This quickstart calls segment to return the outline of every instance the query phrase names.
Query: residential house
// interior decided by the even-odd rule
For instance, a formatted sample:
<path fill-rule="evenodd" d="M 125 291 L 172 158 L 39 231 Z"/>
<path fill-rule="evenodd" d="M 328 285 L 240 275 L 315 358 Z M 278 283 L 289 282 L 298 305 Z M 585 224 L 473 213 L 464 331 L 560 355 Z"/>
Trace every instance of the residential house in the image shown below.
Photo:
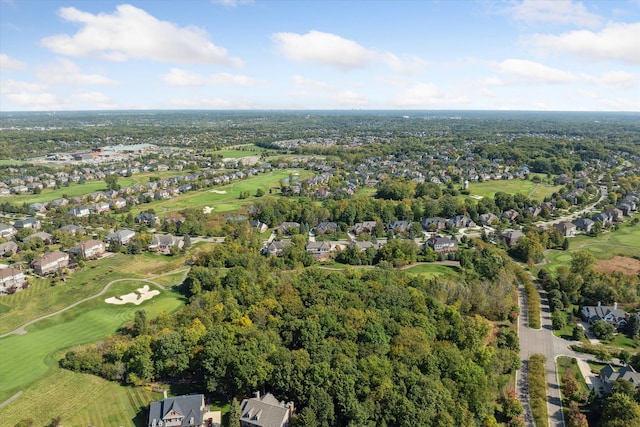
<path fill-rule="evenodd" d="M 54 273 L 68 266 L 69 262 L 69 256 L 66 252 L 56 251 L 47 253 L 32 262 L 31 266 L 36 274 L 43 275 Z"/>
<path fill-rule="evenodd" d="M 167 398 L 163 400 L 150 403 L 148 418 L 148 427 L 215 427 L 219 427 L 220 423 L 219 415 L 215 412 L 211 412 L 205 404 L 204 394 L 195 394 L 193 395 L 179 396 Z M 217 422 L 213 422 L 217 414 Z"/>
<path fill-rule="evenodd" d="M 306 251 L 311 254 L 316 261 L 326 260 L 330 258 L 331 244 L 325 241 L 320 242 L 308 242 L 306 246 Z"/>
<path fill-rule="evenodd" d="M 33 239 L 38 238 L 42 239 L 42 241 L 46 244 L 51 244 L 53 241 L 52 235 L 50 233 L 44 232 L 37 232 L 25 237 L 22 241 L 25 243 L 27 243 Z"/>
<path fill-rule="evenodd" d="M 85 217 L 89 216 L 91 212 L 89 208 L 84 206 L 77 206 L 67 211 L 67 214 L 72 216 L 79 217 Z"/>
<path fill-rule="evenodd" d="M 363 252 L 370 248 L 376 250 L 378 249 L 382 246 L 378 243 L 374 243 L 369 241 L 353 241 L 351 244 L 352 247 L 356 248 L 361 252 Z"/>
<path fill-rule="evenodd" d="M 105 253 L 105 246 L 104 242 L 97 240 L 92 239 L 90 240 L 81 241 L 77 246 L 75 246 L 68 251 L 74 254 L 83 259 L 93 259 L 98 257 Z"/>
<path fill-rule="evenodd" d="M 90 207 L 90 210 L 94 213 L 98 214 L 111 211 L 110 210 L 110 204 L 106 202 L 98 202 L 96 203 Z"/>
<path fill-rule="evenodd" d="M 613 222 L 623 222 L 624 218 L 624 214 L 620 209 L 616 208 L 610 208 L 605 211 L 605 212 Z"/>
<path fill-rule="evenodd" d="M 626 216 L 631 216 L 634 210 L 635 212 L 636 208 L 636 203 L 630 200 L 626 200 L 621 201 L 616 207 L 618 209 L 622 211 L 625 217 Z"/>
<path fill-rule="evenodd" d="M 501 216 L 503 217 L 502 218 L 508 219 L 509 221 L 513 221 L 519 216 L 519 212 L 513 209 L 511 209 L 504 211 Z"/>
<path fill-rule="evenodd" d="M 74 235 L 78 233 L 85 234 L 85 230 L 83 227 L 72 224 L 68 224 L 59 228 L 60 231 L 68 232 Z"/>
<path fill-rule="evenodd" d="M 4 223 L 0 223 L 0 238 L 11 239 L 17 232 L 17 230 L 11 225 Z"/>
<path fill-rule="evenodd" d="M 575 236 L 576 232 L 576 225 L 570 222 L 560 222 L 552 225 L 561 232 L 563 236 L 567 237 L 571 237 Z"/>
<path fill-rule="evenodd" d="M 114 200 L 111 200 L 110 205 L 111 208 L 115 210 L 118 209 L 122 209 L 126 207 L 127 205 L 127 203 L 125 199 L 123 198 L 118 198 Z"/>
<path fill-rule="evenodd" d="M 476 227 L 476 223 L 467 216 L 465 215 L 458 215 L 447 220 L 446 225 L 451 228 L 471 228 Z"/>
<path fill-rule="evenodd" d="M 289 241 L 271 241 L 262 251 L 263 255 L 268 255 L 283 256 L 284 250 L 287 246 L 291 246 L 293 243 Z"/>
<path fill-rule="evenodd" d="M 435 217 L 428 218 L 422 219 L 421 224 L 425 231 L 436 231 L 441 230 L 445 228 L 447 224 L 445 218 Z"/>
<path fill-rule="evenodd" d="M 177 247 L 178 249 L 182 249 L 184 245 L 183 237 L 178 237 L 171 234 L 154 234 L 151 241 L 150 245 L 148 246 L 148 250 L 159 253 L 164 254 L 169 254 L 172 247 Z"/>
<path fill-rule="evenodd" d="M 617 328 L 619 328 L 625 325 L 627 320 L 627 314 L 622 310 L 618 308 L 617 303 L 614 302 L 614 306 L 602 306 L 599 302 L 597 306 L 585 306 L 581 309 L 580 313 L 583 319 L 591 324 L 598 320 L 603 320 Z"/>
<path fill-rule="evenodd" d="M 51 204 L 52 207 L 56 207 L 65 206 L 69 204 L 69 200 L 65 198 L 60 198 L 52 201 Z"/>
<path fill-rule="evenodd" d="M 128 245 L 135 235 L 135 231 L 128 229 L 119 229 L 114 232 L 109 234 L 106 238 L 107 242 L 115 241 L 122 245 Z"/>
<path fill-rule="evenodd" d="M 47 207 L 47 203 L 41 203 L 37 202 L 29 205 L 28 208 L 30 211 L 38 213 L 42 213 L 46 212 Z"/>
<path fill-rule="evenodd" d="M 278 229 L 281 234 L 291 234 L 298 233 L 300 230 L 300 224 L 296 222 L 283 222 L 279 227 Z"/>
<path fill-rule="evenodd" d="M 0 243 L 0 256 L 7 256 L 7 254 L 12 255 L 18 252 L 18 246 L 15 242 L 11 241 L 9 241 L 4 243 Z"/>
<path fill-rule="evenodd" d="M 134 218 L 135 223 L 143 223 L 150 227 L 154 227 L 159 224 L 159 218 L 154 214 L 147 212 L 142 212 Z"/>
<path fill-rule="evenodd" d="M 387 230 L 392 230 L 395 232 L 405 233 L 411 230 L 412 224 L 411 222 L 404 220 L 398 220 L 400 221 L 396 221 L 390 222 L 387 226 Z"/>
<path fill-rule="evenodd" d="M 432 248 L 435 252 L 440 253 L 446 253 L 455 252 L 458 250 L 458 246 L 457 241 L 446 237 L 440 236 L 436 236 L 431 238 L 427 239 L 427 245 Z"/>
<path fill-rule="evenodd" d="M 481 224 L 489 226 L 494 223 L 498 221 L 499 221 L 499 219 L 495 214 L 491 213 L 484 213 L 486 214 L 482 214 L 479 216 L 479 220 Z"/>
<path fill-rule="evenodd" d="M 604 393 L 609 394 L 617 380 L 622 380 L 629 381 L 637 389 L 640 385 L 640 374 L 630 365 L 626 365 L 615 371 L 612 365 L 610 364 L 600 370 L 599 377 L 600 378 Z"/>
<path fill-rule="evenodd" d="M 315 233 L 320 235 L 325 234 L 334 234 L 338 232 L 338 226 L 336 222 L 320 222 L 315 228 Z"/>
<path fill-rule="evenodd" d="M 605 212 L 603 212 L 592 215 L 591 219 L 595 222 L 600 222 L 603 224 L 601 225 L 611 224 L 613 220 L 613 219 L 609 214 Z"/>
<path fill-rule="evenodd" d="M 375 231 L 377 226 L 377 222 L 375 221 L 364 221 L 362 222 L 356 223 L 354 226 L 353 232 L 357 235 L 361 233 L 371 233 Z"/>
<path fill-rule="evenodd" d="M 35 218 L 26 218 L 25 220 L 21 220 L 15 221 L 13 225 L 16 229 L 29 228 L 36 230 L 40 229 L 41 227 L 41 222 L 39 219 Z"/>
<path fill-rule="evenodd" d="M 262 221 L 256 220 L 254 221 L 250 221 L 250 227 L 258 230 L 258 232 L 263 233 L 267 231 L 269 229 L 268 228 L 267 224 L 263 223 Z"/>
<path fill-rule="evenodd" d="M 507 245 L 507 246 L 511 247 L 515 246 L 520 238 L 525 236 L 522 232 L 518 230 L 514 230 L 510 229 L 511 230 L 506 230 L 502 233 L 499 235 L 499 239 L 504 241 Z"/>
<path fill-rule="evenodd" d="M 268 393 L 261 397 L 258 391 L 255 397 L 243 400 L 240 406 L 241 410 L 240 423 L 240 427 L 288 427 L 290 419 L 294 411 L 294 406 L 293 402 L 285 403 L 284 401 L 279 402 L 272 394 Z"/>
<path fill-rule="evenodd" d="M 588 218 L 580 218 L 571 222 L 575 225 L 577 230 L 586 232 L 587 233 L 591 232 L 595 224 L 596 223 L 592 220 Z"/>
<path fill-rule="evenodd" d="M 174 213 L 172 213 L 164 219 L 164 223 L 165 225 L 174 224 L 177 226 L 179 226 L 185 222 L 186 218 L 182 215 Z"/>
<path fill-rule="evenodd" d="M 10 268 L 0 269 L 0 294 L 11 293 L 16 290 L 21 289 L 26 285 L 27 281 L 24 273 L 20 270 L 14 268 L 8 267 Z"/>

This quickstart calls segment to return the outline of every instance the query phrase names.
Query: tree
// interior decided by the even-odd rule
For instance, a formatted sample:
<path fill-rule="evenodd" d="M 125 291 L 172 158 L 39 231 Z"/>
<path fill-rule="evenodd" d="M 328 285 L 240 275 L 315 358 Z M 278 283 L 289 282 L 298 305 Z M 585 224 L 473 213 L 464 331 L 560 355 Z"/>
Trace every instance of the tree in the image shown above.
<path fill-rule="evenodd" d="M 565 251 L 567 251 L 569 249 L 570 243 L 569 245 L 569 240 L 566 238 L 564 238 L 562 245 L 562 249 Z"/>
<path fill-rule="evenodd" d="M 565 373 L 561 379 L 562 384 L 561 389 L 563 394 L 566 398 L 570 400 L 574 400 L 576 396 L 580 389 L 580 386 L 576 378 L 574 372 L 570 369 L 566 369 Z"/>
<path fill-rule="evenodd" d="M 49 424 L 49 427 L 57 427 L 61 426 L 62 422 L 61 424 L 62 419 L 61 416 L 57 416 L 57 417 L 52 418 Z"/>
<path fill-rule="evenodd" d="M 597 320 L 591 325 L 590 329 L 593 334 L 599 339 L 606 340 L 613 338 L 614 333 L 616 332 L 616 328 L 612 325 L 603 320 Z"/>
<path fill-rule="evenodd" d="M 183 247 L 185 250 L 191 247 L 192 244 L 190 236 L 187 234 L 186 234 L 183 239 L 184 246 Z"/>
<path fill-rule="evenodd" d="M 119 178 L 117 174 L 111 174 L 106 176 L 104 180 L 107 186 L 107 189 L 110 190 L 117 191 L 121 189 L 121 185 L 118 184 L 118 178 Z"/>
<path fill-rule="evenodd" d="M 572 334 L 572 339 L 575 341 L 579 341 L 583 340 L 585 336 L 584 331 L 584 330 L 580 325 L 576 325 L 573 327 Z"/>
<path fill-rule="evenodd" d="M 265 192 L 262 188 L 258 188 L 256 191 L 256 197 L 263 197 L 265 193 Z"/>
<path fill-rule="evenodd" d="M 569 407 L 568 422 L 567 427 L 588 427 L 588 422 L 586 416 L 580 412 L 580 408 L 578 402 L 574 401 L 569 402 Z"/>
<path fill-rule="evenodd" d="M 14 425 L 14 427 L 32 427 L 35 425 L 35 421 L 32 419 L 31 418 L 27 418 L 27 419 L 20 420 L 17 424 Z"/>
<path fill-rule="evenodd" d="M 601 421 L 602 419 L 601 427 L 624 427 L 640 425 L 640 406 L 631 397 L 624 393 L 614 393 L 605 400 Z"/>
<path fill-rule="evenodd" d="M 142 335 L 146 333 L 148 326 L 147 314 L 145 310 L 137 310 L 135 313 L 134 322 L 132 330 L 132 335 L 137 336 Z"/>
<path fill-rule="evenodd" d="M 241 407 L 237 399 L 233 398 L 231 402 L 229 411 L 227 415 L 227 420 L 226 427 L 240 427 L 240 418 L 242 415 Z"/>
<path fill-rule="evenodd" d="M 595 257 L 592 253 L 585 250 L 581 250 L 573 253 L 571 261 L 571 272 L 585 276 L 589 272 L 590 272 L 597 261 Z"/>

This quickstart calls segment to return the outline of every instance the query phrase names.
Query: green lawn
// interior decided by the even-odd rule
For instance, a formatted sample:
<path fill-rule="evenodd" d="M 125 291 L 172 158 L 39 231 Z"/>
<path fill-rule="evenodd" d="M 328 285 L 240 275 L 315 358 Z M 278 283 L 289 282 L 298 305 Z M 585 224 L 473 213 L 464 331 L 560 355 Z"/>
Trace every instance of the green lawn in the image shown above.
<path fill-rule="evenodd" d="M 304 179 L 314 174 L 310 171 L 300 170 L 278 170 L 269 173 L 257 175 L 246 179 L 233 182 L 228 185 L 186 193 L 171 199 L 158 201 L 140 205 L 133 210 L 134 215 L 148 209 L 154 209 L 157 214 L 165 214 L 182 210 L 187 207 L 197 209 L 201 209 L 208 206 L 213 208 L 213 213 L 223 213 L 236 212 L 243 206 L 253 204 L 260 199 L 255 197 L 255 193 L 258 188 L 262 188 L 268 196 L 270 188 L 279 188 L 279 181 L 288 178 L 290 174 L 297 174 L 298 179 Z M 239 197 L 242 192 L 248 192 L 251 196 L 240 201 Z"/>
<path fill-rule="evenodd" d="M 519 193 L 523 194 L 531 199 L 542 201 L 546 197 L 558 191 L 563 186 L 554 186 L 546 184 L 537 184 L 528 180 L 514 179 L 512 180 L 496 180 L 480 182 L 474 182 L 469 184 L 469 190 L 471 195 L 493 198 L 496 192 L 503 192 L 511 194 L 515 194 Z"/>
<path fill-rule="evenodd" d="M 267 150 L 260 147 L 256 146 L 252 144 L 247 144 L 245 145 L 237 146 L 222 150 L 214 151 L 213 153 L 221 156 L 224 158 L 231 158 L 235 159 L 245 157 L 259 155 L 261 152 Z"/>
<path fill-rule="evenodd" d="M 8 332 L 33 319 L 56 311 L 68 306 L 77 301 L 96 294 L 111 280 L 126 278 L 150 278 L 156 275 L 170 272 L 182 267 L 187 256 L 172 257 L 146 253 L 134 256 L 120 254 L 97 261 L 89 261 L 81 271 L 74 272 L 65 282 L 60 282 L 55 286 L 51 286 L 51 279 L 30 279 L 31 287 L 11 295 L 4 296 L 0 308 L 0 334 Z M 161 284 L 166 285 L 164 279 L 160 279 Z"/>
<path fill-rule="evenodd" d="M 640 225 L 630 226 L 631 218 L 626 218 L 624 223 L 620 225 L 618 230 L 604 233 L 596 237 L 588 236 L 582 234 L 569 239 L 570 245 L 568 251 L 556 250 L 549 250 L 545 252 L 545 256 L 549 263 L 544 266 L 553 272 L 560 265 L 567 265 L 571 260 L 571 253 L 580 250 L 586 250 L 590 252 L 598 259 L 605 260 L 610 259 L 617 255 L 629 257 L 640 257 Z M 634 216 L 640 218 L 640 213 Z"/>
<path fill-rule="evenodd" d="M 460 267 L 456 266 L 450 266 L 438 264 L 422 264 L 415 266 L 411 267 L 405 270 L 409 274 L 425 276 L 425 277 L 430 278 L 441 275 L 456 276 L 460 273 Z"/>
<path fill-rule="evenodd" d="M 47 424 L 53 417 L 60 416 L 65 426 L 135 426 L 140 427 L 145 426 L 148 404 L 152 401 L 162 399 L 162 395 L 139 387 L 125 387 L 92 375 L 76 373 L 55 367 L 50 375 L 24 391 L 24 394 L 0 411 L 2 425 L 11 426 L 25 418 L 32 418 L 38 426 Z"/>
<path fill-rule="evenodd" d="M 162 312 L 173 312 L 186 302 L 182 296 L 172 291 L 163 291 L 151 299 L 137 306 L 132 304 L 119 305 L 107 304 L 104 299 L 113 296 L 118 296 L 133 291 L 146 283 L 133 280 L 116 284 L 104 295 L 81 304 L 59 315 L 42 320 L 28 327 L 26 335 L 13 335 L 0 339 L 0 347 L 2 347 L 3 362 L 0 366 L 0 401 L 3 401 L 18 391 L 27 389 L 37 381 L 52 373 L 52 369 L 57 365 L 57 360 L 62 351 L 77 345 L 96 341 L 116 332 L 118 328 L 127 322 L 132 321 L 136 310 L 141 309 L 147 310 L 151 318 Z"/>
<path fill-rule="evenodd" d="M 563 356 L 557 358 L 558 375 L 560 379 L 563 377 L 567 369 L 571 369 L 580 385 L 582 393 L 589 394 L 589 390 L 585 380 L 578 366 L 575 358 Z"/>

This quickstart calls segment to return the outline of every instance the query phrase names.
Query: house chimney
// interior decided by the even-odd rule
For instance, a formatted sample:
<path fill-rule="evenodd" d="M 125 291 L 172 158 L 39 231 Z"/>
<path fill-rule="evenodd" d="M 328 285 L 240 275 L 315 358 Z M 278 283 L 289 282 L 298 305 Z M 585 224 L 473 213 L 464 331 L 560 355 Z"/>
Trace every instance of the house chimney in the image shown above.
<path fill-rule="evenodd" d="M 254 394 L 257 399 L 260 399 L 260 391 L 256 391 Z"/>
<path fill-rule="evenodd" d="M 598 300 L 597 307 L 600 307 L 601 306 L 601 302 L 599 301 Z"/>
<path fill-rule="evenodd" d="M 614 310 L 617 310 L 618 306 L 617 302 L 614 302 L 613 307 Z"/>

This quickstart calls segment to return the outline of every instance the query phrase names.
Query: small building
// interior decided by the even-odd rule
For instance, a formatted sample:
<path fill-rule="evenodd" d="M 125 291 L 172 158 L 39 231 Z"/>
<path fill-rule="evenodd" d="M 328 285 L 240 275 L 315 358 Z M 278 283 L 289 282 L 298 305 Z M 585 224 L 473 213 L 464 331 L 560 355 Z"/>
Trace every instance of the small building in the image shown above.
<path fill-rule="evenodd" d="M 184 241 L 182 237 L 173 236 L 172 234 L 154 234 L 152 238 L 151 242 L 147 249 L 150 251 L 157 252 L 163 254 L 169 254 L 172 247 L 177 247 L 178 249 L 182 249 L 184 245 Z"/>
<path fill-rule="evenodd" d="M 320 222 L 315 228 L 315 233 L 320 235 L 325 234 L 334 234 L 338 232 L 338 226 L 336 222 Z"/>
<path fill-rule="evenodd" d="M 457 241 L 446 237 L 440 236 L 435 236 L 427 240 L 427 245 L 432 248 L 435 252 L 440 253 L 449 253 L 458 251 L 458 246 Z"/>
<path fill-rule="evenodd" d="M 135 231 L 128 229 L 120 229 L 106 236 L 107 243 L 114 241 L 118 242 L 121 245 L 128 245 L 135 236 Z"/>
<path fill-rule="evenodd" d="M 517 230 L 515 230 L 509 229 L 511 230 L 506 230 L 502 233 L 499 235 L 499 239 L 504 241 L 507 246 L 511 247 L 515 246 L 520 238 L 524 237 L 524 235 L 521 231 Z"/>
<path fill-rule="evenodd" d="M 67 232 L 74 235 L 79 234 L 77 233 L 85 234 L 85 230 L 83 227 L 72 224 L 68 224 L 59 228 L 59 231 Z"/>
<path fill-rule="evenodd" d="M 10 267 L 5 269 L 0 269 L 0 294 L 12 293 L 13 291 L 21 289 L 26 285 L 27 281 L 24 273 L 20 270 Z"/>
<path fill-rule="evenodd" d="M 85 217 L 89 216 L 91 212 L 89 208 L 84 206 L 77 206 L 67 211 L 67 214 L 72 216 L 79 217 Z"/>
<path fill-rule="evenodd" d="M 271 241 L 262 251 L 263 255 L 267 255 L 284 256 L 284 250 L 287 246 L 291 246 L 293 243 L 289 241 Z"/>
<path fill-rule="evenodd" d="M 67 253 L 59 251 L 55 251 L 53 252 L 45 253 L 43 256 L 33 261 L 31 266 L 36 274 L 43 275 L 54 273 L 68 266 L 69 262 L 69 256 Z"/>
<path fill-rule="evenodd" d="M 569 222 L 562 222 L 552 225 L 561 232 L 564 237 L 574 237 L 576 233 L 576 227 L 573 223 Z"/>
<path fill-rule="evenodd" d="M 278 229 L 281 234 L 292 234 L 299 233 L 300 229 L 300 224 L 296 222 L 283 222 L 279 227 Z"/>
<path fill-rule="evenodd" d="M 479 216 L 479 220 L 481 224 L 490 226 L 492 224 L 498 221 L 499 221 L 499 219 L 495 214 L 491 213 L 484 213 L 486 214 L 482 214 Z"/>
<path fill-rule="evenodd" d="M 447 227 L 447 223 L 444 218 L 436 217 L 426 218 L 422 219 L 421 224 L 424 230 L 431 232 L 441 230 Z"/>
<path fill-rule="evenodd" d="M 619 380 L 629 381 L 637 389 L 640 385 L 640 373 L 636 372 L 631 365 L 626 365 L 615 371 L 612 365 L 610 364 L 600 370 L 599 377 L 601 381 L 604 393 L 607 394 L 611 392 L 614 384 Z"/>
<path fill-rule="evenodd" d="M 205 405 L 204 395 L 200 394 L 193 394 L 195 395 L 179 396 L 167 398 L 161 401 L 151 402 L 149 410 L 147 427 L 220 427 L 220 421 L 219 412 L 210 412 L 209 407 Z"/>
<path fill-rule="evenodd" d="M 25 237 L 21 240 L 25 243 L 27 243 L 33 239 L 38 238 L 39 238 L 46 244 L 51 244 L 53 241 L 53 237 L 50 233 L 44 232 L 37 232 Z"/>
<path fill-rule="evenodd" d="M 361 233 L 371 233 L 375 231 L 377 226 L 377 222 L 375 221 L 364 221 L 362 222 L 356 223 L 353 230 L 354 234 L 358 235 Z"/>
<path fill-rule="evenodd" d="M 257 220 L 252 220 L 254 221 L 250 221 L 250 227 L 253 228 L 257 229 L 259 233 L 263 233 L 267 231 L 268 230 L 268 226 L 264 222 Z"/>
<path fill-rule="evenodd" d="M 0 256 L 6 256 L 7 254 L 12 255 L 18 252 L 18 246 L 15 242 L 11 241 L 7 241 L 9 242 L 1 243 L 0 246 Z"/>
<path fill-rule="evenodd" d="M 145 224 L 150 227 L 154 227 L 159 224 L 159 218 L 154 214 L 147 212 L 142 212 L 134 218 L 135 223 L 141 224 Z"/>
<path fill-rule="evenodd" d="M 387 230 L 391 230 L 395 232 L 405 233 L 411 230 L 412 227 L 412 223 L 408 221 L 404 220 L 400 220 L 398 221 L 394 221 L 390 222 L 387 226 Z"/>
<path fill-rule="evenodd" d="M 19 220 L 14 222 L 14 228 L 19 229 L 26 228 L 30 228 L 35 230 L 39 230 L 41 227 L 41 222 L 39 219 L 31 217 L 32 218 L 27 218 L 23 220 Z"/>
<path fill-rule="evenodd" d="M 617 328 L 623 327 L 627 321 L 627 316 L 625 312 L 617 307 L 617 303 L 614 302 L 614 306 L 602 306 L 599 302 L 597 306 L 585 306 L 581 309 L 580 314 L 584 320 L 591 324 L 599 320 L 603 320 Z"/>
<path fill-rule="evenodd" d="M 476 223 L 472 219 L 465 215 L 458 215 L 451 218 L 446 221 L 446 226 L 452 228 L 472 228 L 476 227 Z"/>
<path fill-rule="evenodd" d="M 580 218 L 572 222 L 576 227 L 577 230 L 583 231 L 587 233 L 591 232 L 595 224 L 596 223 L 592 220 L 588 218 Z"/>
<path fill-rule="evenodd" d="M 324 241 L 320 242 L 309 242 L 306 246 L 306 251 L 311 254 L 316 261 L 320 261 L 328 259 L 330 257 L 331 243 Z"/>
<path fill-rule="evenodd" d="M 97 240 L 92 239 L 90 240 L 81 241 L 77 246 L 75 246 L 68 251 L 83 259 L 93 259 L 98 257 L 105 253 L 105 246 L 104 242 Z"/>
<path fill-rule="evenodd" d="M 261 397 L 258 391 L 255 397 L 243 400 L 240 405 L 241 409 L 240 424 L 241 427 L 287 427 L 294 410 L 294 406 L 293 402 L 285 403 L 284 401 L 279 402 L 270 392 Z"/>
<path fill-rule="evenodd" d="M 11 225 L 4 223 L 0 223 L 0 238 L 11 239 L 17 232 L 17 230 Z"/>

